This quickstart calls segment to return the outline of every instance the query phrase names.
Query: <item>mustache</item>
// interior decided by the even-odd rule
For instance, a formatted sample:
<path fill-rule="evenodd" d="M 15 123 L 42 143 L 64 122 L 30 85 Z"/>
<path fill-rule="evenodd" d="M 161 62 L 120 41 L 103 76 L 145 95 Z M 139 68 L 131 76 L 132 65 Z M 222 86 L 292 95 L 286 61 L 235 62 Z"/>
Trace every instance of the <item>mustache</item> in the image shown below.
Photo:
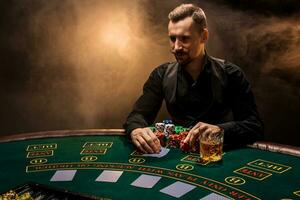
<path fill-rule="evenodd" d="M 176 56 L 179 56 L 187 54 L 187 52 L 183 50 L 170 50 L 170 52 Z"/>

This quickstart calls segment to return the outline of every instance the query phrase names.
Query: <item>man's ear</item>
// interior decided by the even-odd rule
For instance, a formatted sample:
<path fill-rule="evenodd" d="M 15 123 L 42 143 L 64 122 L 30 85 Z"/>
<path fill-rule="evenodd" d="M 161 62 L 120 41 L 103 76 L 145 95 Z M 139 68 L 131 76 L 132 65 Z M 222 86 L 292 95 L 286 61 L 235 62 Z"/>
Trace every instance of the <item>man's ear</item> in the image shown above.
<path fill-rule="evenodd" d="M 209 36 L 209 32 L 207 28 L 204 28 L 202 34 L 202 42 L 205 43 L 208 41 Z"/>

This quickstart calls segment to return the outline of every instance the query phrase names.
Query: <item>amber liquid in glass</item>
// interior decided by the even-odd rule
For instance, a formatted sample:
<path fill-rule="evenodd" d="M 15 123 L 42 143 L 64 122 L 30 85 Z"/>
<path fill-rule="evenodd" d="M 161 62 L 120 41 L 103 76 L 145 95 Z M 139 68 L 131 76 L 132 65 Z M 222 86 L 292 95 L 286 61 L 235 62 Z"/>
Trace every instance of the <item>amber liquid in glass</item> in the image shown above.
<path fill-rule="evenodd" d="M 223 143 L 217 143 L 204 141 L 200 141 L 200 151 L 201 159 L 205 161 L 210 161 L 214 162 L 218 161 L 222 159 L 222 149 Z"/>

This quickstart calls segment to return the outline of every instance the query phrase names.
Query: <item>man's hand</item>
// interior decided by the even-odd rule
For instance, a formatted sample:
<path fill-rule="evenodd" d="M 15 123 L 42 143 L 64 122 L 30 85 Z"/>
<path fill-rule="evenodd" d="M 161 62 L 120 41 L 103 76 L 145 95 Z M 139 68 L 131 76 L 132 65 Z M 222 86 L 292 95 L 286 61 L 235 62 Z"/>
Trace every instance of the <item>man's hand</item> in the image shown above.
<path fill-rule="evenodd" d="M 132 131 L 130 135 L 131 135 L 131 137 L 132 141 L 137 148 L 144 153 L 159 153 L 161 148 L 160 142 L 158 138 L 156 136 L 151 130 L 150 128 L 137 128 Z"/>
<path fill-rule="evenodd" d="M 207 124 L 208 123 L 199 122 L 190 130 L 187 136 L 184 141 L 184 143 L 186 143 L 190 145 L 192 147 L 194 147 L 194 142 L 195 144 L 196 139 L 204 135 L 215 134 L 219 133 L 222 129 L 219 127 L 215 125 Z"/>

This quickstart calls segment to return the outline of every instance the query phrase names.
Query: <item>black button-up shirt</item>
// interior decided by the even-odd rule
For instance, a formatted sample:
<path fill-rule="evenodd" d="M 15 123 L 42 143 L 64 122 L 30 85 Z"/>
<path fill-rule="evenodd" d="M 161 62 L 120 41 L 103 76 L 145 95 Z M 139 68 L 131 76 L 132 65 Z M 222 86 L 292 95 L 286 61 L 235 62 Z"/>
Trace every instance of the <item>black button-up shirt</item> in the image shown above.
<path fill-rule="evenodd" d="M 185 69 L 177 63 L 167 63 L 160 66 L 153 70 L 143 88 L 143 93 L 135 104 L 133 110 L 129 115 L 124 125 L 125 130 L 128 134 L 136 128 L 147 127 L 153 123 L 160 108 L 163 100 L 165 100 L 168 111 L 173 121 L 176 125 L 181 125 L 187 127 L 194 126 L 196 123 L 201 122 L 217 125 L 224 129 L 224 143 L 231 144 L 245 144 L 253 142 L 262 138 L 263 124 L 259 117 L 254 98 L 250 85 L 241 69 L 237 66 L 229 62 L 211 57 L 206 54 L 203 69 L 195 82 Z"/>

